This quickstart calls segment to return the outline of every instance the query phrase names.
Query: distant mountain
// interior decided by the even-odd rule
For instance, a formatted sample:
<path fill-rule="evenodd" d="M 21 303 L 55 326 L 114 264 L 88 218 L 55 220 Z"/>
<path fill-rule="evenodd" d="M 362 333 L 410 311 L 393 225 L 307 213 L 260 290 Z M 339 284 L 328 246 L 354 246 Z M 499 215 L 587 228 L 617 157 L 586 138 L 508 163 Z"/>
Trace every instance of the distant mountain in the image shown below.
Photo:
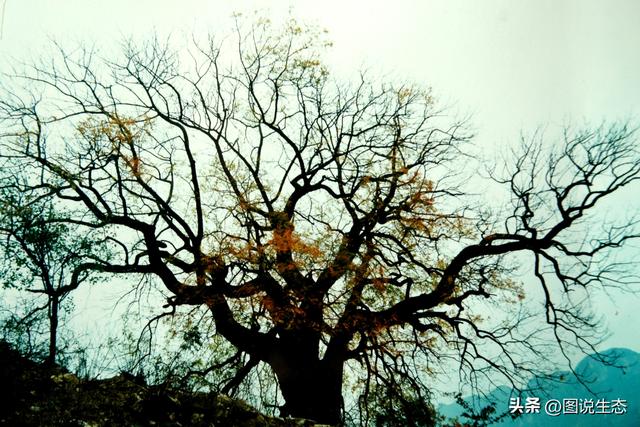
<path fill-rule="evenodd" d="M 475 401 L 474 409 L 480 409 L 494 403 L 497 414 L 507 413 L 512 409 L 517 409 L 521 414 L 513 420 L 509 415 L 491 425 L 502 427 L 531 427 L 535 426 L 590 427 L 640 427 L 640 353 L 624 348 L 612 348 L 601 353 L 606 359 L 614 360 L 616 366 L 605 365 L 591 356 L 585 357 L 576 367 L 575 371 L 582 377 L 586 378 L 588 386 L 596 395 L 591 394 L 577 379 L 572 372 L 558 372 L 553 375 L 558 381 L 534 377 L 528 383 L 529 388 L 536 388 L 542 386 L 548 393 L 524 394 L 519 400 L 509 387 L 499 387 L 490 392 L 487 398 L 467 397 L 463 400 L 469 405 Z M 458 404 L 439 405 L 439 413 L 450 418 L 459 417 L 460 422 L 470 422 L 467 418 L 460 416 L 465 410 Z M 535 401 L 527 403 L 527 398 L 539 398 L 539 413 L 526 413 L 527 406 L 532 409 L 536 408 Z"/>

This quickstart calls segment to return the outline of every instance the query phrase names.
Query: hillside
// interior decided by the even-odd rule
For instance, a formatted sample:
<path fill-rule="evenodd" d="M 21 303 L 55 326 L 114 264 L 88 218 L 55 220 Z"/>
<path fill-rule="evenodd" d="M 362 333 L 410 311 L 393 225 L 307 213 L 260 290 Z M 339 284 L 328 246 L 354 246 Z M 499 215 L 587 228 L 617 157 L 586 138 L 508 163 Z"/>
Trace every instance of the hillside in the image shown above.
<path fill-rule="evenodd" d="M 214 426 L 229 425 L 245 427 L 291 427 L 314 426 L 310 421 L 266 417 L 243 402 L 220 395 L 201 393 L 189 393 L 165 387 L 147 385 L 130 375 L 120 375 L 109 379 L 84 381 L 58 367 L 49 368 L 22 357 L 4 342 L 0 342 L 0 425 L 15 426 L 72 426 L 95 427 L 120 425 L 133 426 Z"/>

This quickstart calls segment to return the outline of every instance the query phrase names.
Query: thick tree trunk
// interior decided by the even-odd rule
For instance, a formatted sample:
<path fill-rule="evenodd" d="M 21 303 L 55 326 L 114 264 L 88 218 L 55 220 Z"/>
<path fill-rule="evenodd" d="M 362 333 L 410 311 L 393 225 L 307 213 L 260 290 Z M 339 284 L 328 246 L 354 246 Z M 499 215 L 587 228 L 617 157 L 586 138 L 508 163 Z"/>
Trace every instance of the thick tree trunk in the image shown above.
<path fill-rule="evenodd" d="M 316 422 L 335 425 L 339 424 L 341 420 L 342 398 L 342 366 L 336 367 L 329 367 L 319 362 L 314 364 L 292 365 L 286 373 L 281 372 L 277 374 L 280 385 L 280 389 L 286 402 L 283 411 L 284 415 L 312 420 Z"/>
<path fill-rule="evenodd" d="M 335 425 L 341 423 L 341 414 L 343 403 L 342 390 L 343 362 L 319 360 L 317 352 L 303 351 L 299 347 L 288 351 L 278 351 L 269 362 L 276 374 L 285 403 L 281 415 L 308 419 L 320 423 Z"/>

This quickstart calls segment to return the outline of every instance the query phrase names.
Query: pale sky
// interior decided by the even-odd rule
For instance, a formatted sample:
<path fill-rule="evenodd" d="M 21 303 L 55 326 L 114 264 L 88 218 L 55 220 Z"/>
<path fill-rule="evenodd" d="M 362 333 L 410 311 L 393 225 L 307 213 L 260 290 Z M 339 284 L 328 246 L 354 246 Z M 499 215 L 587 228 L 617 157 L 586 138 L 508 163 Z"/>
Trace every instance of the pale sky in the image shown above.
<path fill-rule="evenodd" d="M 432 87 L 437 100 L 455 114 L 470 115 L 477 143 L 492 149 L 516 141 L 521 132 L 530 133 L 541 127 L 558 127 L 570 123 L 576 125 L 619 119 L 640 118 L 640 1 L 558 0 L 513 1 L 509 0 L 467 1 L 439 0 L 350 1 L 346 0 L 236 1 L 183 0 L 179 1 L 0 0 L 0 7 L 5 3 L 0 51 L 0 68 L 7 64 L 4 58 L 11 56 L 21 61 L 36 57 L 50 49 L 52 39 L 64 44 L 71 42 L 92 43 L 109 50 L 126 36 L 145 37 L 153 34 L 183 36 L 210 31 L 224 35 L 229 30 L 233 11 L 251 15 L 257 9 L 262 16 L 283 17 L 290 13 L 294 18 L 326 28 L 334 46 L 330 52 L 329 63 L 338 70 L 347 73 L 366 68 L 383 76 L 403 77 L 410 81 Z M 627 295 L 622 298 L 614 295 L 599 306 L 600 313 L 607 316 L 612 335 L 601 347 L 625 346 L 640 352 L 639 314 L 640 298 Z"/>

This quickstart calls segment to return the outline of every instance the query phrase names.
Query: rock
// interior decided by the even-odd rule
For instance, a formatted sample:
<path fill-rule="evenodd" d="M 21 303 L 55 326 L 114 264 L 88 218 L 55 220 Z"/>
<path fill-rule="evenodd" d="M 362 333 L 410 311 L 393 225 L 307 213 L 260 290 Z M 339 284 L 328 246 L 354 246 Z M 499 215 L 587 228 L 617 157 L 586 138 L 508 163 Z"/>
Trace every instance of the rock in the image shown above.
<path fill-rule="evenodd" d="M 57 384 L 69 383 L 75 385 L 79 384 L 80 380 L 74 375 L 70 373 L 60 373 L 62 374 L 53 375 L 50 377 L 53 382 Z"/>

